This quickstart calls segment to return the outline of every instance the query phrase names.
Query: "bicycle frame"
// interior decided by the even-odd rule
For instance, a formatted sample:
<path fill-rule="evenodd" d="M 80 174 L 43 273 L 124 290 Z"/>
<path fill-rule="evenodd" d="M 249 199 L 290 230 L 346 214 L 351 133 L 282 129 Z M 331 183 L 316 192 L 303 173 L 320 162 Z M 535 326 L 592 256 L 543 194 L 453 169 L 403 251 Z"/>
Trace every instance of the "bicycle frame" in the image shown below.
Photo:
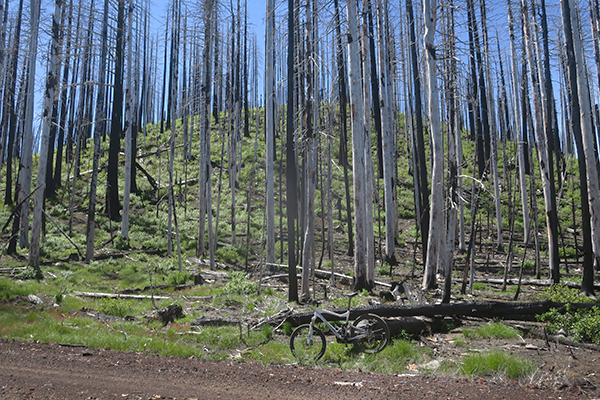
<path fill-rule="evenodd" d="M 309 341 L 312 341 L 313 332 L 313 328 L 315 323 L 318 318 L 323 322 L 338 339 L 343 340 L 350 342 L 354 341 L 361 338 L 366 335 L 363 333 L 349 337 L 342 336 L 334 326 L 330 324 L 324 316 L 324 314 L 333 316 L 341 319 L 345 319 L 345 325 L 346 327 L 349 323 L 350 310 L 349 309 L 343 313 L 338 313 L 316 307 L 312 318 L 311 319 L 309 331 Z"/>
<path fill-rule="evenodd" d="M 309 332 L 309 338 L 312 338 L 313 328 L 316 321 L 317 317 L 326 324 L 326 325 L 335 336 L 339 339 L 345 339 L 338 333 L 337 329 L 330 324 L 323 315 L 324 314 L 335 316 L 335 317 L 345 319 L 345 323 L 348 324 L 349 320 L 350 310 L 348 310 L 343 313 L 339 314 L 332 311 L 326 310 L 316 307 L 313 316 L 311 320 Z"/>

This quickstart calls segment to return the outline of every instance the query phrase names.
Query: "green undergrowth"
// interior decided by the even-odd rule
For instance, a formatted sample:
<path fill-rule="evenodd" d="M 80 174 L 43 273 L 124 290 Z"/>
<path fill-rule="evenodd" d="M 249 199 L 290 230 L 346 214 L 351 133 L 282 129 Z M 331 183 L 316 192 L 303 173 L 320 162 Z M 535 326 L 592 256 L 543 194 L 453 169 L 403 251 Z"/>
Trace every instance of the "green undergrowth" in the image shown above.
<path fill-rule="evenodd" d="M 545 290 L 543 295 L 545 299 L 552 301 L 566 304 L 566 312 L 561 312 L 554 307 L 548 312 L 538 316 L 539 320 L 546 323 L 547 330 L 552 334 L 563 333 L 567 336 L 571 336 L 575 341 L 588 342 L 600 344 L 600 308 L 596 306 L 588 309 L 573 309 L 572 304 L 579 303 L 589 303 L 594 302 L 594 300 L 580 293 L 579 290 L 560 285 L 555 285 Z"/>
<path fill-rule="evenodd" d="M 463 328 L 463 334 L 465 338 L 476 338 L 474 337 L 483 338 L 506 339 L 517 338 L 520 336 L 518 331 L 515 329 L 506 325 L 506 324 L 499 322 L 493 322 L 486 324 L 471 328 Z"/>
<path fill-rule="evenodd" d="M 143 289 L 147 285 L 186 282 L 191 276 L 189 269 L 179 272 L 176 260 L 158 260 L 146 257 L 142 260 L 109 260 L 97 261 L 87 266 L 70 265 L 58 263 L 46 269 L 48 277 L 43 281 L 0 278 L 0 337 L 4 339 L 29 340 L 54 343 L 73 344 L 124 351 L 136 351 L 154 354 L 207 359 L 248 361 L 266 364 L 293 364 L 297 362 L 289 350 L 290 325 L 277 330 L 267 324 L 255 330 L 249 329 L 248 322 L 274 315 L 288 307 L 287 293 L 283 290 L 264 287 L 259 295 L 257 282 L 243 271 L 227 271 L 229 279 L 191 287 L 176 291 L 168 286 L 155 294 L 172 296 L 166 300 L 110 298 L 100 299 L 72 295 L 73 291 L 112 292 L 124 287 Z M 366 354 L 349 345 L 337 343 L 329 335 L 326 353 L 316 364 L 320 367 L 377 372 L 391 374 L 416 371 L 423 373 L 461 374 L 468 376 L 502 374 L 511 379 L 526 376 L 535 368 L 530 362 L 497 352 L 469 354 L 451 363 L 442 361 L 438 363 L 432 350 L 414 338 L 405 334 L 394 337 L 388 347 L 378 354 Z M 476 338 L 507 339 L 519 337 L 518 331 L 500 322 L 493 322 L 485 325 L 463 329 L 462 346 L 468 351 L 469 341 Z M 186 316 L 165 327 L 161 322 L 148 320 L 155 310 L 173 304 L 183 305 Z M 191 327 L 191 322 L 212 310 L 224 318 L 240 322 L 224 326 Z M 25 298 L 29 294 L 38 294 L 46 300 L 45 306 L 34 306 Z M 368 304 L 369 296 L 365 291 L 351 301 L 353 307 Z M 323 305 L 328 308 L 347 306 L 347 298 L 341 297 Z M 91 317 L 92 310 L 114 317 L 99 321 Z M 572 293 L 568 292 L 562 297 L 573 302 Z M 47 304 L 48 299 L 54 299 L 57 304 Z"/>
<path fill-rule="evenodd" d="M 382 352 L 375 354 L 369 354 L 361 352 L 352 345 L 347 345 L 330 341 L 327 345 L 325 354 L 317 364 L 339 368 L 343 370 L 359 370 L 377 372 L 391 374 L 401 372 L 406 370 L 407 365 L 421 361 L 427 358 L 430 349 L 421 348 L 414 342 L 403 340 L 393 340 Z"/>

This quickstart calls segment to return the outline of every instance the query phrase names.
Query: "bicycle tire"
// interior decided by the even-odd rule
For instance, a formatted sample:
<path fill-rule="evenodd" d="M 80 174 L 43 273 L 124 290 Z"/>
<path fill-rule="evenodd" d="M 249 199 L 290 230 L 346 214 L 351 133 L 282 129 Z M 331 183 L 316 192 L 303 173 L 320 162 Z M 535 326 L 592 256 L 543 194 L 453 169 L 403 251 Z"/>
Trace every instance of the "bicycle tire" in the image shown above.
<path fill-rule="evenodd" d="M 365 336 L 355 341 L 354 344 L 363 351 L 370 354 L 381 352 L 386 347 L 390 340 L 390 332 L 387 323 L 380 317 L 374 314 L 362 314 L 353 323 L 355 334 L 359 334 L 364 331 Z"/>
<path fill-rule="evenodd" d="M 296 328 L 291 335 L 289 344 L 292 353 L 298 360 L 302 364 L 313 363 L 320 359 L 324 355 L 326 347 L 326 341 L 325 336 L 321 330 L 313 326 L 313 332 L 312 341 L 310 344 L 308 339 L 310 324 L 303 324 Z"/>

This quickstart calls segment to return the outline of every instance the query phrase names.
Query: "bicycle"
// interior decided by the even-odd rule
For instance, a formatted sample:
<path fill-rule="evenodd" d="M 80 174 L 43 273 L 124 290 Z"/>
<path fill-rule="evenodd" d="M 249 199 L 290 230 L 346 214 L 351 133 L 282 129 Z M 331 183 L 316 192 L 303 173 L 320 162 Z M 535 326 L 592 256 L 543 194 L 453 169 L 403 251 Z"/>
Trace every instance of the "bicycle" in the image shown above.
<path fill-rule="evenodd" d="M 390 332 L 387 323 L 379 316 L 372 314 L 362 314 L 353 323 L 349 323 L 351 299 L 359 293 L 355 292 L 343 295 L 348 298 L 348 309 L 343 313 L 338 313 L 316 307 L 310 323 L 298 326 L 292 333 L 290 339 L 290 348 L 293 355 L 302 363 L 308 363 L 315 362 L 324 355 L 326 348 L 325 334 L 314 325 L 319 318 L 335 336 L 338 342 L 347 344 L 352 343 L 359 349 L 367 353 L 377 353 L 383 350 L 390 340 Z M 333 316 L 340 319 L 345 319 L 345 323 L 339 327 L 335 327 L 327 321 L 323 314 Z"/>

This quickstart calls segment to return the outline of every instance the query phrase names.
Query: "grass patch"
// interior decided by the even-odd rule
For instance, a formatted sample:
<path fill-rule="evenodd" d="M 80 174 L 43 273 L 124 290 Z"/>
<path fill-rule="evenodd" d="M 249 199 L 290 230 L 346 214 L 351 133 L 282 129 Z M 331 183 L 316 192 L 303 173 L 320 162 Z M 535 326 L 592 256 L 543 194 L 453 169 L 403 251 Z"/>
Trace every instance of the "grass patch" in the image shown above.
<path fill-rule="evenodd" d="M 4 278 L 0 278 L 0 301 L 5 301 L 13 299 L 13 297 L 22 296 L 27 296 L 38 292 L 40 285 L 37 281 L 31 281 L 19 282 Z"/>
<path fill-rule="evenodd" d="M 529 360 L 522 359 L 507 353 L 500 351 L 491 351 L 483 353 L 468 355 L 464 357 L 460 365 L 460 372 L 464 375 L 469 377 L 474 376 L 483 376 L 497 374 L 501 374 L 512 380 L 527 377 L 534 373 L 536 369 L 535 365 Z"/>
<path fill-rule="evenodd" d="M 473 338 L 477 337 L 482 338 L 509 339 L 513 338 L 517 338 L 520 336 L 517 330 L 504 324 L 500 322 L 494 322 L 472 328 L 463 328 L 463 335 L 467 338 Z"/>
<path fill-rule="evenodd" d="M 392 374 L 405 371 L 408 365 L 421 362 L 428 358 L 430 351 L 429 349 L 418 346 L 415 342 L 402 339 L 395 339 L 382 352 L 375 354 L 369 354 L 358 351 L 353 345 L 347 347 L 343 344 L 337 343 L 328 343 L 325 354 L 321 362 L 332 364 L 343 370 L 364 371 Z"/>

